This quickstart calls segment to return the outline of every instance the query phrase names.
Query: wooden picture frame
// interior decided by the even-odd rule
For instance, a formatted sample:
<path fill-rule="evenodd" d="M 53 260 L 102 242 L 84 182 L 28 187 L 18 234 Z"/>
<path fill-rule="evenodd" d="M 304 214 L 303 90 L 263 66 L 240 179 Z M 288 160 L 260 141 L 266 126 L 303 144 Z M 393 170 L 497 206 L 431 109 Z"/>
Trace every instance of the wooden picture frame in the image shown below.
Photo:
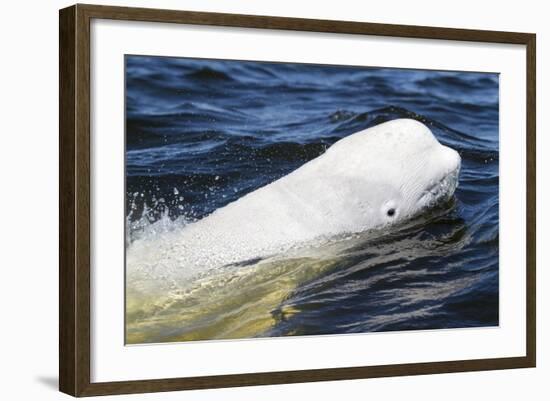
<path fill-rule="evenodd" d="M 60 226 L 59 359 L 59 391 L 75 396 L 87 396 L 243 386 L 353 379 L 533 367 L 536 362 L 536 305 L 535 252 L 536 248 L 535 125 L 536 118 L 535 91 L 535 57 L 536 39 L 535 34 L 336 21 L 133 8 L 87 5 L 77 5 L 60 10 L 59 20 L 60 34 L 59 106 L 60 136 L 60 183 L 59 222 Z M 429 39 L 517 44 L 526 46 L 527 108 L 526 130 L 527 134 L 527 184 L 526 271 L 526 356 L 514 357 L 359 367 L 338 368 L 213 376 L 189 377 L 97 383 L 90 381 L 91 345 L 90 318 L 90 108 L 90 20 L 101 19 L 189 24 L 198 25 L 335 33 Z"/>

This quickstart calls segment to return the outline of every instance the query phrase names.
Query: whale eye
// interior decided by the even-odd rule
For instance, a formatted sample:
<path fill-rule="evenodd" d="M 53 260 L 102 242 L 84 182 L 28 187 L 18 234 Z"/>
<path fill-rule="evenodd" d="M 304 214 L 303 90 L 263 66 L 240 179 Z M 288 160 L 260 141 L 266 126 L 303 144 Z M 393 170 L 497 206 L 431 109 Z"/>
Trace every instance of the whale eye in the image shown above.
<path fill-rule="evenodd" d="M 388 208 L 387 215 L 391 217 L 395 215 L 395 210 L 394 208 L 390 208 L 389 210 Z"/>

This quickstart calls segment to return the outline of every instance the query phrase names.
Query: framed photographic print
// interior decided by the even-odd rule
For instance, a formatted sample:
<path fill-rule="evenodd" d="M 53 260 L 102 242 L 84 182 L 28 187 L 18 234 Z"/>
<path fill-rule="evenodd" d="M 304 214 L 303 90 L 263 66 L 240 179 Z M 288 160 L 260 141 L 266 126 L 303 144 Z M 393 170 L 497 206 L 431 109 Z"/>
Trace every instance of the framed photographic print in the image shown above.
<path fill-rule="evenodd" d="M 531 367 L 535 367 L 535 34 L 84 5 L 76 5 L 60 11 L 60 391 L 76 396 L 85 396 Z"/>

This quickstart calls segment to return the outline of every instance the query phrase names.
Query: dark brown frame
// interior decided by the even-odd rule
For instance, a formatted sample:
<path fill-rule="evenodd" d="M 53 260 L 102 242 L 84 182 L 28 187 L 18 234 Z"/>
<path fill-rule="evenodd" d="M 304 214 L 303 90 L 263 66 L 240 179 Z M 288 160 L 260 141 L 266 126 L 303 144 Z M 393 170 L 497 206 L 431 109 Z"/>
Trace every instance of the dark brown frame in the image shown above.
<path fill-rule="evenodd" d="M 535 159 L 536 81 L 536 34 L 365 23 L 244 15 L 86 5 L 79 4 L 60 10 L 59 18 L 60 94 L 59 114 L 60 130 L 59 212 L 60 224 L 59 351 L 59 390 L 74 396 L 86 396 L 273 384 L 443 373 L 532 367 L 536 366 L 536 268 L 535 264 L 536 240 L 536 163 Z M 90 22 L 92 18 L 252 28 L 417 38 L 518 44 L 526 46 L 527 86 L 527 179 L 526 304 L 526 356 L 517 357 L 325 369 L 146 380 L 90 383 L 90 123 Z"/>

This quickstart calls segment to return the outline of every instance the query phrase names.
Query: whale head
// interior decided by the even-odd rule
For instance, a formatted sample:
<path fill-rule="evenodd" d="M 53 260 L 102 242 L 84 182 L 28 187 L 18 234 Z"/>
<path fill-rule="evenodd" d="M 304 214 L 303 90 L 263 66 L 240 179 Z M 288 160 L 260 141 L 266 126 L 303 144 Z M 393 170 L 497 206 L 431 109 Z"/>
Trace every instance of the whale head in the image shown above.
<path fill-rule="evenodd" d="M 337 157 L 341 164 L 331 163 L 333 167 L 332 175 L 353 177 L 353 192 L 349 194 L 362 213 L 357 213 L 357 208 L 351 207 L 359 229 L 394 224 L 415 216 L 430 208 L 450 199 L 457 187 L 461 161 L 459 154 L 454 150 L 441 144 L 426 125 L 411 119 L 397 119 L 373 127 L 344 138 L 332 146 L 327 153 L 332 152 L 327 158 Z"/>

